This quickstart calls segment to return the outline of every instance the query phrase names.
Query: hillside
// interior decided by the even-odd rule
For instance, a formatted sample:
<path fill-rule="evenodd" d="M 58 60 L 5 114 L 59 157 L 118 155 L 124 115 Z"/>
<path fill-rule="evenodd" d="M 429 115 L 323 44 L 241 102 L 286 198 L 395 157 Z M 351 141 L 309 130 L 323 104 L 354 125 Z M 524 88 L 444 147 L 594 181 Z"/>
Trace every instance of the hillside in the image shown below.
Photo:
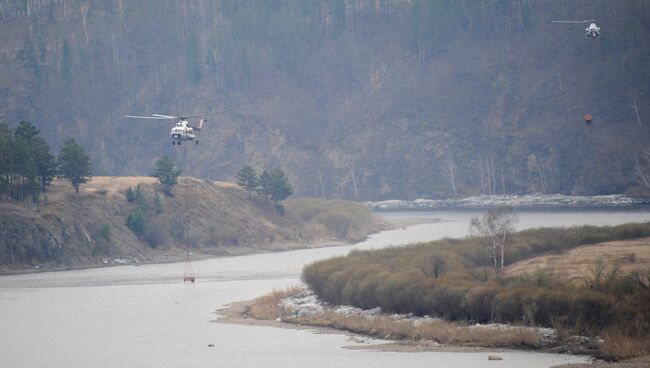
<path fill-rule="evenodd" d="M 646 61 L 650 50 L 650 3 L 643 0 L 609 1 L 578 0 L 504 1 L 449 0 L 213 1 L 0 0 L 0 122 L 15 124 L 22 119 L 32 121 L 55 148 L 69 135 L 89 149 L 96 167 L 111 175 L 144 175 L 163 154 L 173 157 L 185 174 L 212 180 L 232 180 L 243 164 L 253 164 L 258 170 L 280 168 L 289 175 L 299 195 L 373 200 L 460 197 L 470 195 L 504 193 L 559 193 L 580 195 L 645 192 L 634 172 L 635 157 L 650 141 L 650 64 Z M 217 110 L 202 133 L 200 146 L 173 148 L 168 139 L 170 126 L 160 122 L 128 121 L 124 114 L 188 114 Z M 602 40 L 583 40 L 583 25 L 551 25 L 553 19 L 593 19 L 602 27 Z M 595 121 L 588 127 L 581 117 L 592 113 Z"/>
<path fill-rule="evenodd" d="M 270 251 L 357 240 L 377 229 L 369 210 L 362 205 L 346 202 L 328 202 L 304 199 L 293 199 L 285 202 L 285 215 L 279 215 L 261 199 L 254 196 L 252 201 L 248 202 L 248 194 L 234 184 L 222 182 L 212 182 L 186 177 L 181 177 L 172 197 L 166 197 L 153 177 L 95 177 L 76 194 L 68 181 L 55 180 L 38 206 L 26 209 L 22 203 L 0 203 L 0 271 L 20 270 L 35 267 L 51 269 L 121 263 L 132 263 L 177 260 L 182 259 L 187 248 L 199 256 L 240 254 L 261 251 Z M 146 209 L 143 235 L 137 236 L 125 223 L 130 212 L 143 205 Z M 143 199 L 129 202 L 126 195 L 127 188 L 140 186 Z"/>

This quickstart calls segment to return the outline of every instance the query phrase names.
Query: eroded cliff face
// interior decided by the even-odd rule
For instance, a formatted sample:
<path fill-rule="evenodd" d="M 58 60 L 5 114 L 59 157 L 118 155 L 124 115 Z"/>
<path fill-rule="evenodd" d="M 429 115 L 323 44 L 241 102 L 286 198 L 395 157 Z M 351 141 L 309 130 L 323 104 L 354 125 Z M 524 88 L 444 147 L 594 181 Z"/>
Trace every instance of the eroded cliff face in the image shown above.
<path fill-rule="evenodd" d="M 2 204 L 0 214 L 0 263 L 9 267 L 28 265 L 37 265 L 42 262 L 59 263 L 63 261 L 63 247 L 60 239 L 53 234 L 48 223 L 40 217 L 30 211 L 14 206 Z"/>
<path fill-rule="evenodd" d="M 38 126 L 55 149 L 69 135 L 89 149 L 96 167 L 115 175 L 147 175 L 156 159 L 164 154 L 174 157 L 186 174 L 213 180 L 232 180 L 243 164 L 251 164 L 260 169 L 280 168 L 289 174 L 298 194 L 366 200 L 454 197 L 482 194 L 522 193 L 609 194 L 635 190 L 634 157 L 650 140 L 650 65 L 646 60 L 650 50 L 650 4 L 646 1 L 524 1 L 478 2 L 471 0 L 437 1 L 395 1 L 349 0 L 315 2 L 169 1 L 3 0 L 0 23 L 0 121 L 12 124 L 26 118 Z M 187 114 L 219 110 L 210 118 L 197 146 L 171 147 L 165 123 L 125 120 L 124 114 Z M 604 34 L 601 40 L 583 40 L 583 25 L 552 25 L 552 19 L 596 19 Z M 584 114 L 594 115 L 589 127 L 583 121 Z"/>
<path fill-rule="evenodd" d="M 34 267 L 52 269 L 110 264 L 181 260 L 188 249 L 200 256 L 232 255 L 263 251 L 272 251 L 302 247 L 321 242 L 353 241 L 377 229 L 369 211 L 363 204 L 345 203 L 343 209 L 338 201 L 332 204 L 319 202 L 316 210 L 307 208 L 316 204 L 314 200 L 295 200 L 286 205 L 284 214 L 277 213 L 273 204 L 254 195 L 250 201 L 246 192 L 231 183 L 207 181 L 185 177 L 180 179 L 171 196 L 165 196 L 159 185 L 151 177 L 95 177 L 76 194 L 68 182 L 56 179 L 37 205 L 26 207 L 21 203 L 0 203 L 0 270 L 7 272 Z M 129 215 L 140 211 L 143 217 L 142 228 L 139 233 L 127 225 Z M 345 215 L 350 209 L 366 217 L 365 222 L 350 223 Z M 129 187 L 135 190 L 139 186 L 139 197 L 129 201 L 126 194 Z M 327 212 L 329 217 L 318 217 L 318 211 Z M 345 232 L 339 229 L 346 225 Z"/>

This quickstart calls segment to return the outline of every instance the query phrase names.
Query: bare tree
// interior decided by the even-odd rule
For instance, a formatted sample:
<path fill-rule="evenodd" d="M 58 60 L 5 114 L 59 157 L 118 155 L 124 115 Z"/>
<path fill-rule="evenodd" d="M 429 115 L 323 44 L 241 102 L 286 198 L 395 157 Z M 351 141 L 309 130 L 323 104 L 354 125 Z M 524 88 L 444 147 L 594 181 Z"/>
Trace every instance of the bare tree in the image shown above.
<path fill-rule="evenodd" d="M 529 180 L 530 188 L 531 193 L 535 193 L 535 187 L 533 179 L 533 174 L 537 167 L 537 158 L 535 154 L 530 154 L 527 159 L 527 164 Z"/>
<path fill-rule="evenodd" d="M 621 274 L 621 265 L 617 263 L 613 263 L 608 266 L 602 258 L 597 258 L 590 267 L 589 273 L 584 278 L 585 285 L 593 290 L 606 291 L 610 289 L 613 284 Z"/>
<path fill-rule="evenodd" d="M 642 123 L 637 102 L 638 97 L 638 93 L 636 89 L 635 88 L 631 94 L 631 97 L 632 101 L 631 106 L 634 110 L 639 127 L 642 127 Z"/>
<path fill-rule="evenodd" d="M 351 169 L 351 175 L 353 186 L 354 191 L 355 195 L 355 200 L 358 201 L 359 197 L 357 187 L 355 175 L 354 173 L 354 169 Z"/>
<path fill-rule="evenodd" d="M 499 270 L 504 268 L 505 249 L 511 239 L 511 236 L 514 231 L 514 226 L 517 220 L 517 216 L 511 207 L 498 207 L 487 211 L 481 219 L 477 218 L 472 218 L 470 222 L 469 232 L 471 236 L 478 238 L 480 240 L 481 252 L 493 261 L 495 269 Z"/>
<path fill-rule="evenodd" d="M 650 148 L 644 148 L 640 154 L 635 154 L 635 173 L 640 184 L 641 184 L 647 188 L 650 188 Z"/>
<path fill-rule="evenodd" d="M 80 9 L 80 11 L 82 19 L 83 31 L 84 29 L 85 42 L 88 43 L 88 35 L 86 25 L 88 12 L 90 7 L 86 4 L 83 4 Z"/>
<path fill-rule="evenodd" d="M 454 161 L 452 156 L 450 152 L 448 152 L 448 159 L 446 165 L 443 165 L 442 170 L 445 176 L 447 176 L 450 182 L 454 198 L 458 197 L 457 196 L 456 181 L 455 177 L 456 175 L 456 169 Z"/>

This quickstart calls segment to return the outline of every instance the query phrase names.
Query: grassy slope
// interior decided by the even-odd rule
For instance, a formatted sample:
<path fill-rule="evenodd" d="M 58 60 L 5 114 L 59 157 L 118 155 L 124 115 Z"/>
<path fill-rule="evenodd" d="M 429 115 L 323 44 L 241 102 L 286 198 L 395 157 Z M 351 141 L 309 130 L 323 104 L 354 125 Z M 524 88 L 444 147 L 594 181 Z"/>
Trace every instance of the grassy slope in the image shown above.
<path fill-rule="evenodd" d="M 506 276 L 520 276 L 534 272 L 545 272 L 561 279 L 579 281 L 593 270 L 595 260 L 599 260 L 608 265 L 617 264 L 622 272 L 629 272 L 640 271 L 650 268 L 650 238 L 643 238 L 635 240 L 614 241 L 576 247 L 561 254 L 550 254 L 531 258 L 517 262 L 509 266 L 503 271 Z"/>
<path fill-rule="evenodd" d="M 290 247 L 304 247 L 306 243 L 355 239 L 375 229 L 373 219 L 363 205 L 322 202 L 312 203 L 307 199 L 292 201 L 302 206 L 288 205 L 284 216 L 278 215 L 261 199 L 254 196 L 250 203 L 245 192 L 232 183 L 212 182 L 183 177 L 174 189 L 174 197 L 165 197 L 152 177 L 95 177 L 76 194 L 68 182 L 55 180 L 38 208 L 26 208 L 20 204 L 0 203 L 0 266 L 6 269 L 23 269 L 38 264 L 54 267 L 84 266 L 99 264 L 103 257 L 135 259 L 142 261 L 159 261 L 179 259 L 188 245 L 200 253 L 215 254 L 238 254 L 256 251 L 286 249 Z M 137 237 L 125 224 L 128 214 L 137 207 L 136 203 L 127 201 L 125 194 L 128 187 L 134 187 L 141 185 L 149 209 L 143 237 Z M 369 215 L 364 220 L 350 225 L 350 230 L 342 231 L 328 223 L 331 219 L 318 217 L 302 218 L 305 210 L 293 211 L 294 207 L 310 207 L 312 211 L 328 212 L 344 223 L 347 217 L 335 215 L 340 211 L 345 213 L 351 207 Z M 102 239 L 100 229 L 103 224 L 111 229 L 110 242 Z M 158 192 L 163 212 L 156 214 L 154 200 Z"/>

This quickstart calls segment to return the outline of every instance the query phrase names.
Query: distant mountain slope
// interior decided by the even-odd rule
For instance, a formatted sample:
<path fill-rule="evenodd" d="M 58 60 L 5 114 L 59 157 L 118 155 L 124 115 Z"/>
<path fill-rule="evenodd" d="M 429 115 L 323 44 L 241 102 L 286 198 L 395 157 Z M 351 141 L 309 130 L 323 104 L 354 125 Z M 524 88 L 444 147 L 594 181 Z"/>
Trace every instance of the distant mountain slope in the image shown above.
<path fill-rule="evenodd" d="M 200 255 L 229 255 L 307 247 L 311 245 L 359 240 L 377 228 L 368 209 L 364 205 L 338 201 L 327 202 L 303 199 L 292 199 L 286 202 L 285 215 L 278 215 L 271 205 L 255 195 L 249 203 L 247 192 L 233 184 L 207 181 L 184 177 L 174 189 L 174 197 L 163 196 L 161 187 L 150 177 L 95 177 L 76 194 L 68 182 L 56 180 L 42 199 L 39 207 L 27 208 L 21 203 L 0 202 L 0 273 L 37 266 L 51 269 L 108 264 L 179 260 L 183 258 L 187 248 Z M 139 236 L 127 226 L 128 216 L 139 210 L 144 213 L 144 231 Z M 141 199 L 136 198 L 129 202 L 125 193 L 130 186 L 133 190 L 138 184 L 141 189 Z"/>
<path fill-rule="evenodd" d="M 232 179 L 243 164 L 253 164 L 260 169 L 279 167 L 289 174 L 298 194 L 368 200 L 448 197 L 480 194 L 540 192 L 574 194 L 604 194 L 638 190 L 633 168 L 635 155 L 650 141 L 650 4 L 646 1 L 530 0 L 494 1 L 458 0 L 206 1 L 0 0 L 0 121 L 15 123 L 25 118 L 38 126 L 53 145 L 70 135 L 89 149 L 97 166 L 111 175 L 146 174 L 160 155 L 174 155 L 186 174 L 212 179 Z M 126 120 L 123 114 L 194 113 L 222 107 L 223 112 L 211 118 L 198 146 L 175 148 L 169 144 L 169 124 Z M 550 24 L 553 19 L 593 19 L 602 27 L 602 40 L 584 40 L 582 24 Z M 591 127 L 581 120 L 585 113 L 595 116 Z"/>

